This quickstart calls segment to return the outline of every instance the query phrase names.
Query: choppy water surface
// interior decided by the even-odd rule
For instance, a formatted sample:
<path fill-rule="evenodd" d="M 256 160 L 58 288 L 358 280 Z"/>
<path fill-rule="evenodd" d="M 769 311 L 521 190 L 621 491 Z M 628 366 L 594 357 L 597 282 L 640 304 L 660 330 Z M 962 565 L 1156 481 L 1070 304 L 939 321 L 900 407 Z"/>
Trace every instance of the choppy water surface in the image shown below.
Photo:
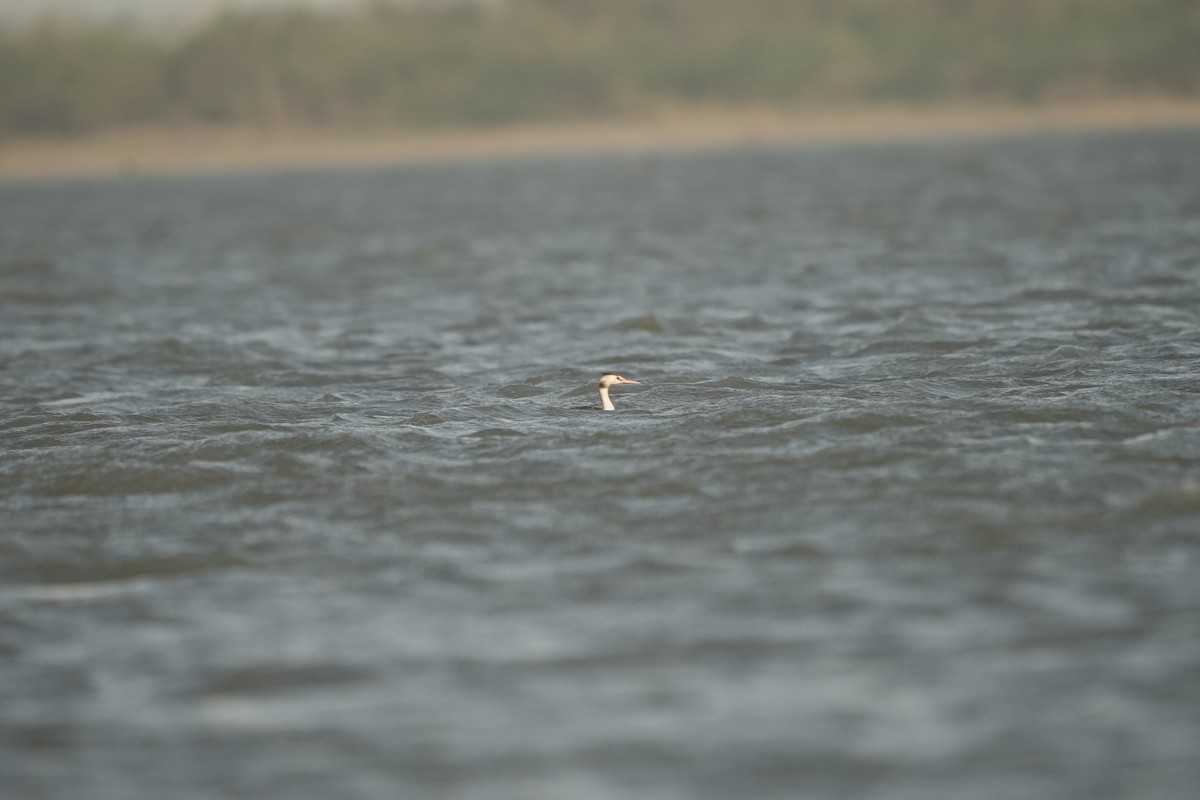
<path fill-rule="evenodd" d="M 6 798 L 824 798 L 1193 798 L 1200 771 L 1200 133 L 590 159 L 349 172 L 0 187 L 0 733 Z M 612 368 L 645 382 L 614 390 L 617 413 L 593 412 L 597 376 Z"/>

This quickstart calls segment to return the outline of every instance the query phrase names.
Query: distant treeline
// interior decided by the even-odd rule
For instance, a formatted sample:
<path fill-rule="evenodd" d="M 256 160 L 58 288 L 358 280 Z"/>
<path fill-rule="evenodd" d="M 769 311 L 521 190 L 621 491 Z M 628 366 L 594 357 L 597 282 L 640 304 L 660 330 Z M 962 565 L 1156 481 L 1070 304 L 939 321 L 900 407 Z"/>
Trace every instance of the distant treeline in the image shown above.
<path fill-rule="evenodd" d="M 1200 4 L 1195 0 L 497 0 L 491 3 L 399 4 L 378 0 L 353 11 L 282 10 L 228 13 L 185 35 L 168 38 L 110 26 L 78 26 L 57 19 L 22 31 L 0 32 L 0 134 L 63 133 L 139 124 L 224 124 L 272 127 L 379 127 L 471 124 L 606 116 L 676 105 L 789 105 L 875 101 L 1036 100 L 1138 94 L 1200 95 Z"/>

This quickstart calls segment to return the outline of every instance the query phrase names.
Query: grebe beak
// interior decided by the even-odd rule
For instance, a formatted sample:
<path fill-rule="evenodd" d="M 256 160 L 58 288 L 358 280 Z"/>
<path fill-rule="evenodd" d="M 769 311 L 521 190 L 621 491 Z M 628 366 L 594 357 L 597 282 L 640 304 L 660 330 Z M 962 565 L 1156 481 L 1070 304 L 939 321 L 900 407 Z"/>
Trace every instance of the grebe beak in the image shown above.
<path fill-rule="evenodd" d="M 620 383 L 625 384 L 633 384 L 640 385 L 641 382 L 636 380 L 621 378 Z"/>

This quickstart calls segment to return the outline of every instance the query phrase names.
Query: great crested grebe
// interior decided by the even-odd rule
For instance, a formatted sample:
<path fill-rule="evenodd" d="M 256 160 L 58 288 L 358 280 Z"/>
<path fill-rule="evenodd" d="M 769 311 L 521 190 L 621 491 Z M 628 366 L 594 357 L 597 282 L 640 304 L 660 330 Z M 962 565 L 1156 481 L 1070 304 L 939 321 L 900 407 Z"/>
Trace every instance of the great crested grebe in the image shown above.
<path fill-rule="evenodd" d="M 609 388 L 614 385 L 623 384 L 640 384 L 640 381 L 625 378 L 619 374 L 610 372 L 603 374 L 599 382 L 599 392 L 602 403 L 602 407 L 604 411 L 614 411 L 615 408 L 609 395 Z"/>

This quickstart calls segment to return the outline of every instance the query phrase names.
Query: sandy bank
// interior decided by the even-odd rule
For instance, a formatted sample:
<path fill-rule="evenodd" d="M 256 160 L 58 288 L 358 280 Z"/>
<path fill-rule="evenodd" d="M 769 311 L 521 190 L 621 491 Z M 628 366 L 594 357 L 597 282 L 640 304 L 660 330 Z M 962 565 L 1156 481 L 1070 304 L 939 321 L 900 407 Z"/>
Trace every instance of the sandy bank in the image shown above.
<path fill-rule="evenodd" d="M 152 175 L 421 163 L 576 154 L 694 150 L 742 146 L 860 143 L 953 137 L 980 137 L 1070 131 L 1160 129 L 1200 126 L 1200 100 L 1145 99 L 1028 106 L 959 106 L 924 109 L 885 107 L 782 112 L 773 110 L 711 111 L 676 111 L 642 119 L 586 123 L 522 125 L 499 129 L 361 135 L 296 132 L 265 133 L 242 130 L 189 128 L 109 132 L 81 138 L 43 138 L 0 141 L 0 179 L 18 180 L 129 175 Z"/>

